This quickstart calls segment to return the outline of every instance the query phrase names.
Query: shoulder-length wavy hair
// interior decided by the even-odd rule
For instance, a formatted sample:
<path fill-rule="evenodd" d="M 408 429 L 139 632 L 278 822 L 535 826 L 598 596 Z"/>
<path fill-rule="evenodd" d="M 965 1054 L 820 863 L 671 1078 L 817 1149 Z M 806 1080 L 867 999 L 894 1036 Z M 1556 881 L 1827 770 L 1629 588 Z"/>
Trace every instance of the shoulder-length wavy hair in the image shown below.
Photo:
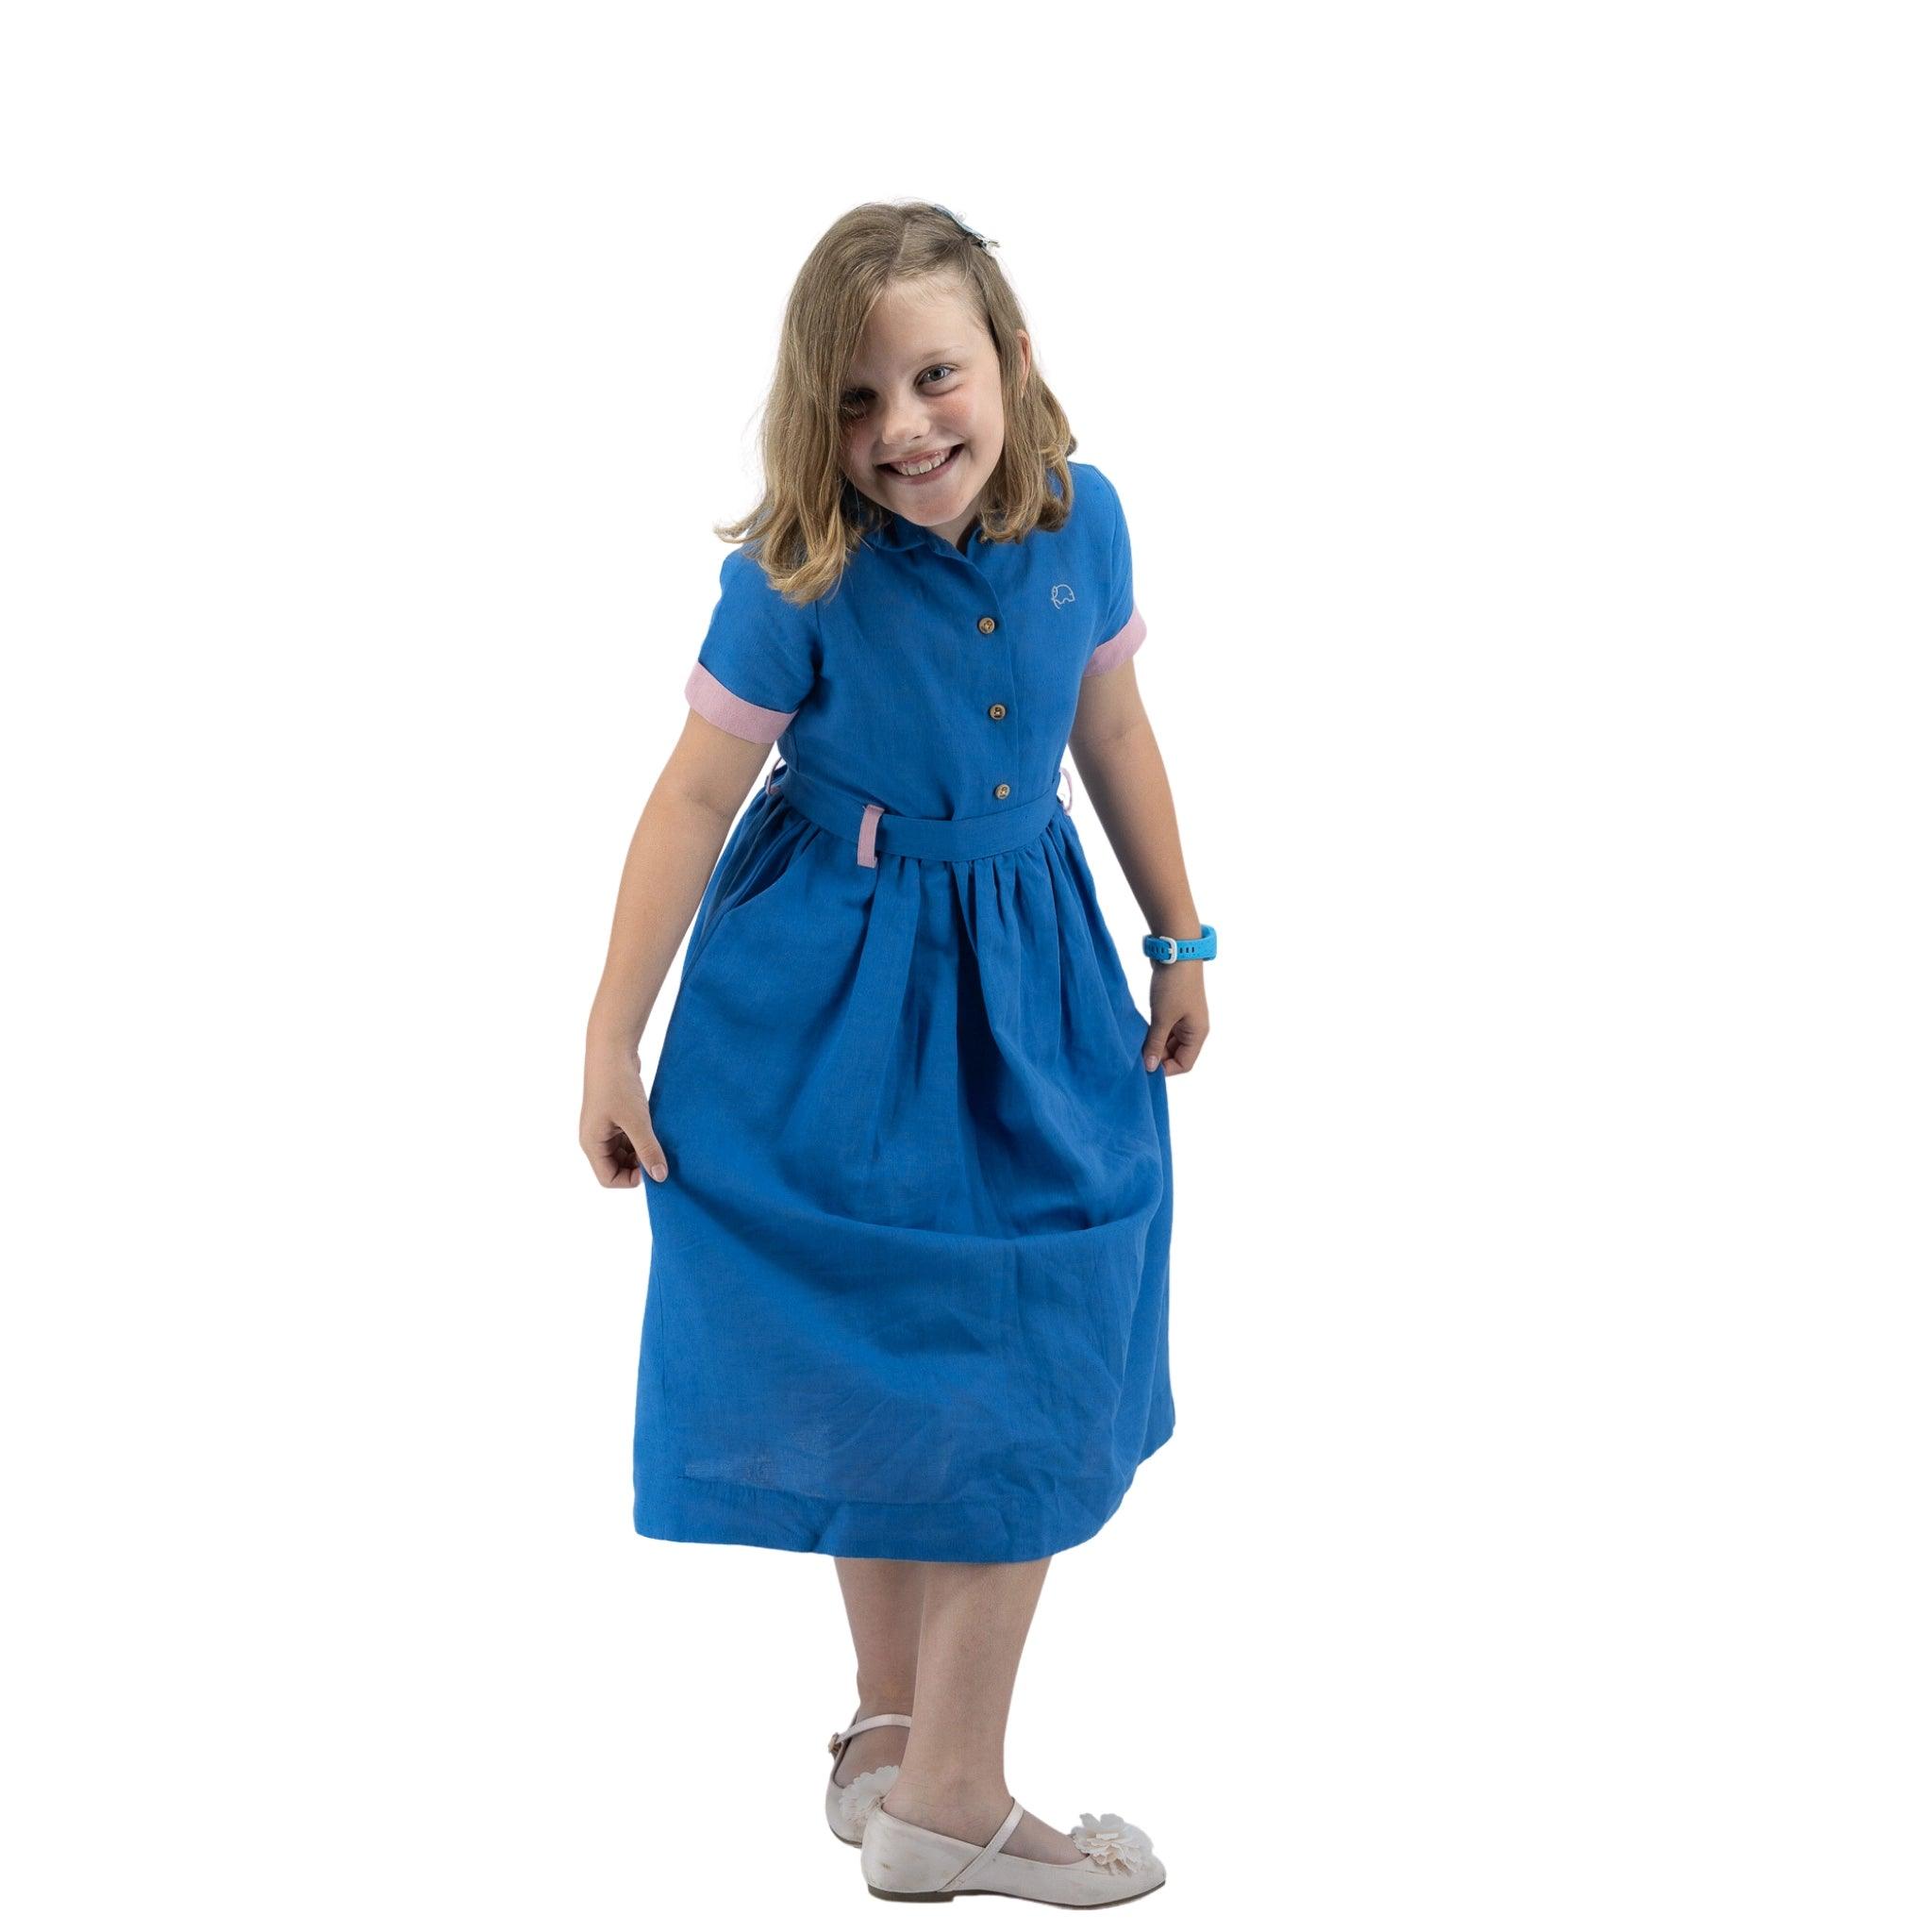
<path fill-rule="evenodd" d="M 841 407 L 852 361 L 873 307 L 889 285 L 958 276 L 978 309 L 998 356 L 1005 424 L 1004 449 L 980 500 L 980 525 L 989 542 L 1017 542 L 1037 526 L 1057 530 L 1072 511 L 1074 484 L 1066 460 L 1077 446 L 1066 415 L 1041 375 L 1037 352 L 1024 384 L 1016 334 L 1025 327 L 1022 307 L 991 250 L 941 208 L 928 203 L 868 202 L 843 214 L 819 240 L 798 274 L 786 307 L 778 355 L 759 429 L 765 491 L 755 510 L 713 530 L 725 541 L 753 543 L 771 585 L 795 604 L 808 603 L 835 586 L 862 537 L 887 521 L 887 512 L 852 485 L 840 464 L 844 425 Z M 1051 493 L 1049 476 L 1058 479 L 1060 495 Z"/>

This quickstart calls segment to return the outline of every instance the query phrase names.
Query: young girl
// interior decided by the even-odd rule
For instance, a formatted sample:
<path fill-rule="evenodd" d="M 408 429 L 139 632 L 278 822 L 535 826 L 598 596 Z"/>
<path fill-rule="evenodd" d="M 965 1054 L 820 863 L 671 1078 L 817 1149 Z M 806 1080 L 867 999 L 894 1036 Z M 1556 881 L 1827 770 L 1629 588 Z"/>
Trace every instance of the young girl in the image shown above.
<path fill-rule="evenodd" d="M 727 536 L 719 598 L 684 691 L 691 711 L 632 840 L 589 1032 L 581 1143 L 606 1187 L 654 1185 L 635 1438 L 635 1529 L 647 1537 L 819 1552 L 834 1557 L 858 1657 L 855 1722 L 833 1735 L 825 1815 L 880 1897 L 984 1892 L 1088 1907 L 1144 1895 L 1165 1879 L 1147 1835 L 1109 1812 L 1061 1834 L 1024 1808 L 1006 1788 L 1003 1737 L 1020 1654 L 1051 1555 L 1094 1536 L 1173 1425 L 1166 1321 L 1172 1181 L 1165 1080 L 1192 1067 L 1208 1032 L 1203 972 L 1214 933 L 1197 921 L 1162 763 L 1129 660 L 1145 637 L 1115 489 L 1075 448 L 991 243 L 936 205 L 866 203 L 819 241 L 792 288 L 763 427 L 764 498 Z M 1067 747 L 1151 926 L 1149 1015 L 1135 1007 L 1058 782 Z M 648 1103 L 636 1049 L 694 905 L 696 916 Z M 733 824 L 771 744 L 781 757 Z"/>

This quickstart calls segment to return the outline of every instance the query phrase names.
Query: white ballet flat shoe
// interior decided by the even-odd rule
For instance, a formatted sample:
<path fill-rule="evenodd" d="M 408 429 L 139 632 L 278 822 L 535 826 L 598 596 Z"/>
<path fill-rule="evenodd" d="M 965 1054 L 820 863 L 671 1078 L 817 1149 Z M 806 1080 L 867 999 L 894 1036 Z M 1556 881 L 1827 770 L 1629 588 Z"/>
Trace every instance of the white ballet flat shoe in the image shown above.
<path fill-rule="evenodd" d="M 845 1844 L 859 1846 L 867 1820 L 900 1774 L 898 1764 L 888 1764 L 858 1774 L 849 1783 L 841 1787 L 834 1778 L 846 1742 L 859 1732 L 890 1724 L 910 1727 L 911 1717 L 894 1712 L 865 1718 L 832 1735 L 828 1747 L 834 1759 L 825 1792 L 825 1810 L 828 1826 Z"/>
<path fill-rule="evenodd" d="M 901 1902 L 950 1902 L 954 1896 L 997 1894 L 1070 1907 L 1099 1907 L 1144 1896 L 1163 1884 L 1167 1874 L 1147 1835 L 1113 1814 L 1082 1814 L 1081 1824 L 1069 1834 L 1087 1856 L 1077 1862 L 1058 1864 L 1005 1854 L 1002 1848 L 1024 1816 L 1024 1806 L 1016 1799 L 1004 1823 L 984 1846 L 974 1844 L 910 1824 L 874 1806 L 863 1834 L 860 1864 L 869 1889 L 875 1897 Z"/>

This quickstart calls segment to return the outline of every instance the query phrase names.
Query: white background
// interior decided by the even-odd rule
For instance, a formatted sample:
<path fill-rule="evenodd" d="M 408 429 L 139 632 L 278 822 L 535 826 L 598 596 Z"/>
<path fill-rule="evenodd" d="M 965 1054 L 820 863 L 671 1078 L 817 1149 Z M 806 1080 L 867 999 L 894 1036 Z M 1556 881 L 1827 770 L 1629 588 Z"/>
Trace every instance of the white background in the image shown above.
<path fill-rule="evenodd" d="M 1928 1018 L 1926 66 L 1901 6 L 683 10 L 339 4 L 21 8 L 0 42 L 7 950 L 8 1915 L 22 1925 L 625 1927 L 703 1915 L 827 1927 L 879 1909 L 821 1817 L 825 1735 L 852 1713 L 852 1661 L 828 1559 L 636 1538 L 628 1457 L 648 1236 L 641 1196 L 599 1191 L 575 1143 L 582 1035 L 629 830 L 675 737 L 723 550 L 709 527 L 756 501 L 756 421 L 790 281 L 819 233 L 858 200 L 936 197 L 1000 243 L 1051 382 L 1129 509 L 1148 641 L 1135 664 L 1172 775 L 1197 903 L 1224 937 L 1204 1061 L 1174 1085 L 1174 1436 L 1098 1538 L 1055 1559 L 1021 1674 L 1007 1768 L 1013 1791 L 1052 1823 L 1110 1807 L 1149 1829 L 1172 1874 L 1145 1921 L 1343 1928 L 1922 1927 L 1927 1923 Z M 1138 999 L 1141 921 L 1076 781 L 1074 808 Z"/>

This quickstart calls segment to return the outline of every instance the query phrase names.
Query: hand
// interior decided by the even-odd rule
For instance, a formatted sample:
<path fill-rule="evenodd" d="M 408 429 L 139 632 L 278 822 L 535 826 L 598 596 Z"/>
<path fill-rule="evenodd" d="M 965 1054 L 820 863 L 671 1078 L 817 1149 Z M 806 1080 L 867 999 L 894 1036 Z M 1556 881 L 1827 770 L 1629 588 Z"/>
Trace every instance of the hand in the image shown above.
<path fill-rule="evenodd" d="M 1189 1071 L 1195 1063 L 1210 1029 L 1205 990 L 1205 960 L 1184 960 L 1153 965 L 1149 1000 L 1151 1022 L 1142 1050 L 1143 1066 L 1150 1073 L 1158 1068 L 1169 1076 Z"/>
<path fill-rule="evenodd" d="M 580 1122 L 580 1143 L 603 1187 L 638 1187 L 645 1168 L 661 1182 L 669 1172 L 666 1157 L 653 1131 L 647 1101 L 636 1057 L 608 1057 L 592 1054 L 587 1057 L 583 1109 Z"/>

